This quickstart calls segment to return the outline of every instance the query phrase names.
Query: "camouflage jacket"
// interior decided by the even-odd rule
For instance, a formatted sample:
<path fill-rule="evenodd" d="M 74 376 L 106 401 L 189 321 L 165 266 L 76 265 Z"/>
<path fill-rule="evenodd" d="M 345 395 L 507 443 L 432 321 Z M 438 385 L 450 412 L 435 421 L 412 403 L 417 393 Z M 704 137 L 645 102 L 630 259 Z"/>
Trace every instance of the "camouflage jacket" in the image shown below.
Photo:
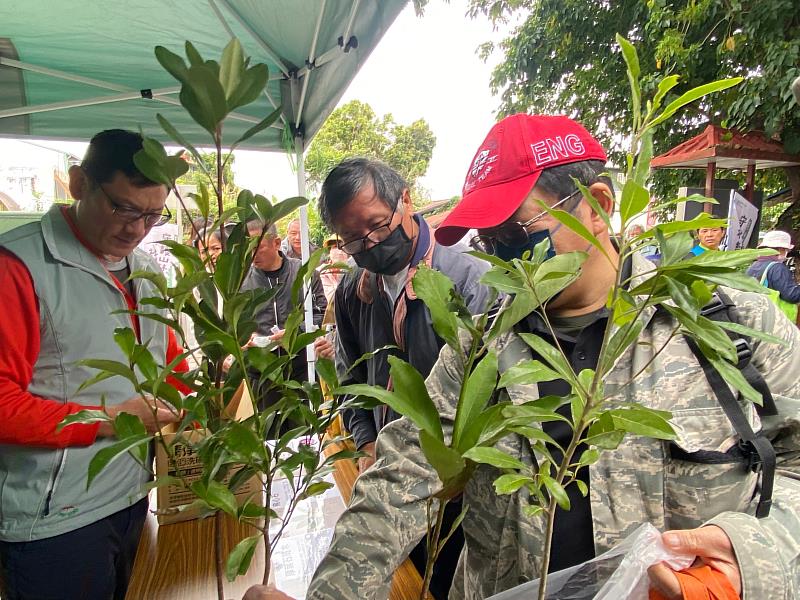
<path fill-rule="evenodd" d="M 665 442 L 628 435 L 617 450 L 605 452 L 590 469 L 590 493 L 596 553 L 605 552 L 646 520 L 661 530 L 691 528 L 706 524 L 720 525 L 733 543 L 742 576 L 743 600 L 790 600 L 800 592 L 800 333 L 765 296 L 725 289 L 738 308 L 736 321 L 755 329 L 769 332 L 789 342 L 788 347 L 753 340 L 753 364 L 765 377 L 779 411 L 777 416 L 760 419 L 752 404 L 741 401 L 754 430 L 763 429 L 777 451 L 778 467 L 771 514 L 763 519 L 754 518 L 759 476 L 735 464 L 694 464 L 670 458 Z M 426 532 L 426 499 L 442 488 L 436 474 L 427 464 L 418 443 L 418 430 L 405 417 L 384 427 L 377 440 L 377 463 L 357 481 L 350 506 L 338 522 L 330 549 L 318 568 L 306 597 L 310 599 L 386 598 L 392 572 Z M 668 339 L 676 324 L 669 315 L 653 309 L 642 316 L 647 323 L 638 341 L 621 357 L 606 380 L 606 397 L 671 411 L 678 445 L 688 452 L 707 450 L 725 451 L 735 443 L 737 437 L 684 338 L 675 336 L 657 356 L 652 356 Z M 464 492 L 464 504 L 470 506 L 463 523 L 465 545 L 450 598 L 481 599 L 538 577 L 543 544 L 543 519 L 524 517 L 525 493 L 497 496 L 492 485 L 501 472 L 487 465 L 479 465 Z M 452 426 L 462 372 L 452 351 L 446 347 L 426 382 L 431 396 L 439 406 L 446 438 Z M 515 333 L 497 341 L 501 371 L 532 355 L 530 349 Z M 502 439 L 497 446 L 527 464 L 535 464 L 526 441 L 515 435 Z M 538 397 L 536 385 L 511 387 L 504 392 L 512 402 L 521 403 Z M 651 359 L 653 363 L 630 384 L 626 383 Z M 647 265 L 641 259 L 634 264 L 635 273 Z"/>

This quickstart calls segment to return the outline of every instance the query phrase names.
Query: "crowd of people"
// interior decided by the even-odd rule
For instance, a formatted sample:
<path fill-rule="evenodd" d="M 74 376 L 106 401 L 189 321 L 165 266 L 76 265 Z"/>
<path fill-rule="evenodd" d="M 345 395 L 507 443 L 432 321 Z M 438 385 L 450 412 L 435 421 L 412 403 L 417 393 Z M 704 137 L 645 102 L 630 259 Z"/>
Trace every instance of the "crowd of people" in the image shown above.
<path fill-rule="evenodd" d="M 69 169 L 73 205 L 53 207 L 40 221 L 0 235 L 0 531 L 0 573 L 4 598 L 124 598 L 147 508 L 146 473 L 132 457 L 123 455 L 86 487 L 87 466 L 94 455 L 116 441 L 107 422 L 57 428 L 65 417 L 87 408 L 139 416 L 149 432 L 178 417 L 157 399 L 139 397 L 123 378 L 109 378 L 87 389 L 80 385 L 96 373 L 79 361 L 92 356 L 126 361 L 112 334 L 129 325 L 162 365 L 182 352 L 169 328 L 156 320 L 131 317 L 125 309 L 159 312 L 158 306 L 138 304 L 154 292 L 148 279 L 128 280 L 131 272 L 159 269 L 137 246 L 151 228 L 168 220 L 167 188 L 144 177 L 132 161 L 143 142 L 137 133 L 112 129 L 94 136 L 82 164 Z M 582 125 L 566 117 L 518 114 L 502 119 L 489 131 L 467 172 L 462 199 L 434 232 L 414 210 L 409 185 L 397 172 L 379 161 L 356 157 L 343 160 L 325 178 L 318 201 L 319 213 L 332 236 L 324 240 L 330 263 L 309 279 L 314 327 L 332 313 L 336 336 L 317 339 L 316 354 L 334 359 L 344 382 L 390 387 L 388 355 L 399 355 L 422 373 L 449 437 L 464 367 L 434 331 L 429 310 L 413 291 L 412 279 L 421 263 L 448 275 L 474 315 L 489 310 L 489 291 L 480 280 L 490 265 L 451 246 L 476 229 L 475 245 L 506 260 L 521 258 L 542 240 L 550 240 L 550 256 L 577 250 L 588 252 L 579 276 L 545 307 L 554 331 L 534 311 L 496 342 L 501 371 L 536 355 L 519 335 L 532 332 L 563 347 L 575 372 L 596 367 L 608 314 L 606 299 L 617 274 L 608 257 L 617 258 L 617 245 L 594 204 L 613 214 L 615 188 L 605 173 L 606 152 Z M 783 340 L 783 345 L 752 338 L 749 363 L 772 397 L 763 407 L 733 399 L 748 427 L 775 452 L 776 470 L 759 463 L 701 364 L 682 337 L 669 335 L 678 325 L 666 312 L 653 315 L 605 383 L 625 401 L 671 412 L 677 438 L 673 444 L 632 436 L 576 474 L 589 493 L 568 487 L 571 510 L 556 513 L 551 571 L 573 566 L 609 549 L 646 521 L 661 529 L 667 547 L 697 556 L 697 563 L 715 569 L 735 594 L 746 599 L 787 599 L 800 591 L 800 331 L 766 295 L 726 289 L 739 324 Z M 426 502 L 442 490 L 438 476 L 425 460 L 414 424 L 384 406 L 346 411 L 344 422 L 362 456 L 353 496 L 306 594 L 309 599 L 386 598 L 394 569 L 408 556 L 425 565 Z M 500 471 L 488 465 L 478 465 L 462 496 L 445 517 L 451 524 L 466 505 L 466 516 L 437 563 L 432 588 L 435 598 L 482 599 L 537 577 L 545 539 L 540 522 L 525 515 L 526 490 L 499 497 L 492 486 Z M 257 316 L 256 338 L 281 339 L 292 304 L 290 290 L 302 263 L 299 220 L 289 223 L 282 241 L 274 223 L 247 221 L 248 234 L 261 238 L 243 289 L 274 288 L 276 293 Z M 758 259 L 748 272 L 790 304 L 800 301 L 800 289 L 784 260 L 793 247 L 790 234 L 771 230 L 759 244 L 778 253 Z M 676 572 L 661 563 L 648 571 L 653 588 L 668 598 L 684 598 Z M 202 222 L 192 243 L 213 264 L 223 251 L 222 232 Z M 566 381 L 556 380 L 500 392 L 526 400 L 569 392 Z M 540 202 L 565 210 L 597 238 L 602 251 L 543 211 Z M 499 444 L 525 465 L 538 464 L 527 437 L 516 433 Z M 696 254 L 718 250 L 724 230 L 700 230 Z M 624 263 L 631 275 L 646 275 L 652 264 L 639 252 Z M 254 585 L 246 599 L 284 599 L 283 591 Z M 570 429 L 558 421 L 543 426 L 557 445 L 568 439 Z M 653 360 L 646 377 L 630 381 L 634 366 Z M 396 347 L 357 364 L 360 356 L 386 346 Z M 595 202 L 587 202 L 574 182 L 585 185 Z M 266 392 L 257 399 L 263 408 L 273 400 Z M 301 378 L 305 357 L 292 367 Z"/>

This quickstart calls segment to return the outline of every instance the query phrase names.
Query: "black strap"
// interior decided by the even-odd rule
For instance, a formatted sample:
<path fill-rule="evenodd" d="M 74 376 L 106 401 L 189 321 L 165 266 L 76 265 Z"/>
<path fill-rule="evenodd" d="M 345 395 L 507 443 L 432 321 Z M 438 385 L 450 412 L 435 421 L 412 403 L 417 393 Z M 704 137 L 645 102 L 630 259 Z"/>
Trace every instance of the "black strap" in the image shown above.
<path fill-rule="evenodd" d="M 778 414 L 777 408 L 768 386 L 764 378 L 751 362 L 752 353 L 750 341 L 747 337 L 726 329 L 727 333 L 736 347 L 738 358 L 737 366 L 749 384 L 761 394 L 763 400 L 762 405 L 756 405 L 756 409 L 760 417 L 769 416 L 774 416 Z M 701 314 L 712 321 L 737 323 L 739 321 L 731 316 L 735 313 L 735 305 L 725 293 L 717 288 L 710 303 L 701 310 Z"/>
<path fill-rule="evenodd" d="M 686 338 L 688 344 L 698 360 L 712 389 L 716 395 L 720 404 L 741 440 L 744 450 L 754 450 L 758 457 L 759 461 L 751 465 L 753 471 L 761 470 L 761 484 L 760 497 L 756 511 L 756 517 L 761 518 L 768 516 L 771 507 L 776 465 L 776 453 L 771 443 L 761 434 L 756 434 L 750 425 L 739 402 L 724 379 L 703 354 L 692 339 Z"/>

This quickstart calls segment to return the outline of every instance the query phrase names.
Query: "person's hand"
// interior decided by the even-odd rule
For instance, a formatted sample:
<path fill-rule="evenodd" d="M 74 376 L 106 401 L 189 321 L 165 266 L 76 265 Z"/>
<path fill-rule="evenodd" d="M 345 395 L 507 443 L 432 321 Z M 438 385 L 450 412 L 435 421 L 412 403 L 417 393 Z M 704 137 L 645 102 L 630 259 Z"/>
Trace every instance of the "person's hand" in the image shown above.
<path fill-rule="evenodd" d="M 728 579 L 736 593 L 741 595 L 741 577 L 738 565 L 730 539 L 721 528 L 712 525 L 690 530 L 678 530 L 668 531 L 662 534 L 662 541 L 670 550 L 681 553 L 697 555 L 695 566 L 699 564 L 705 564 L 721 572 Z M 680 586 L 673 570 L 661 563 L 651 567 L 648 571 L 652 585 L 666 597 L 672 600 L 679 600 L 683 597 Z"/>
<path fill-rule="evenodd" d="M 360 448 L 360 451 L 369 454 L 358 459 L 358 467 L 359 473 L 362 473 L 374 464 L 376 457 L 376 450 L 374 442 L 369 442 Z"/>
<path fill-rule="evenodd" d="M 139 417 L 144 425 L 148 433 L 154 433 L 167 424 L 178 422 L 181 418 L 180 412 L 166 404 L 156 399 L 137 396 L 127 400 L 120 404 L 106 407 L 106 413 L 113 419 L 120 413 L 125 412 Z M 98 437 L 113 437 L 115 433 L 111 422 L 102 422 L 98 430 Z"/>
<path fill-rule="evenodd" d="M 233 365 L 234 359 L 233 355 L 228 355 L 223 361 L 222 366 L 222 370 L 226 373 L 230 370 Z"/>
<path fill-rule="evenodd" d="M 273 587 L 268 585 L 252 585 L 246 592 L 242 600 L 294 600 L 293 598 Z"/>
<path fill-rule="evenodd" d="M 269 336 L 270 340 L 274 341 L 278 341 L 282 339 L 285 333 L 285 329 L 281 329 Z"/>
<path fill-rule="evenodd" d="M 333 360 L 334 358 L 334 347 L 330 340 L 325 337 L 319 337 L 314 342 L 314 348 L 317 358 L 323 358 Z"/>

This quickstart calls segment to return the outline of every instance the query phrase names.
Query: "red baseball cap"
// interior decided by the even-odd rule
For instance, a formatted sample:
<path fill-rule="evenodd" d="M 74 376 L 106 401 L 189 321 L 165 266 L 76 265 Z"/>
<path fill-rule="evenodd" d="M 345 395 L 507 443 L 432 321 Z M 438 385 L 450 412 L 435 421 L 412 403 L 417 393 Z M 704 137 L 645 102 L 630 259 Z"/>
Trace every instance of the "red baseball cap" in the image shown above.
<path fill-rule="evenodd" d="M 587 160 L 608 160 L 600 144 L 580 124 L 565 116 L 554 116 L 517 114 L 505 118 L 494 125 L 473 158 L 464 183 L 461 200 L 435 231 L 436 240 L 443 245 L 452 245 L 464 236 L 467 230 L 494 227 L 507 220 L 517 210 L 536 183 L 542 171 L 550 167 Z"/>

